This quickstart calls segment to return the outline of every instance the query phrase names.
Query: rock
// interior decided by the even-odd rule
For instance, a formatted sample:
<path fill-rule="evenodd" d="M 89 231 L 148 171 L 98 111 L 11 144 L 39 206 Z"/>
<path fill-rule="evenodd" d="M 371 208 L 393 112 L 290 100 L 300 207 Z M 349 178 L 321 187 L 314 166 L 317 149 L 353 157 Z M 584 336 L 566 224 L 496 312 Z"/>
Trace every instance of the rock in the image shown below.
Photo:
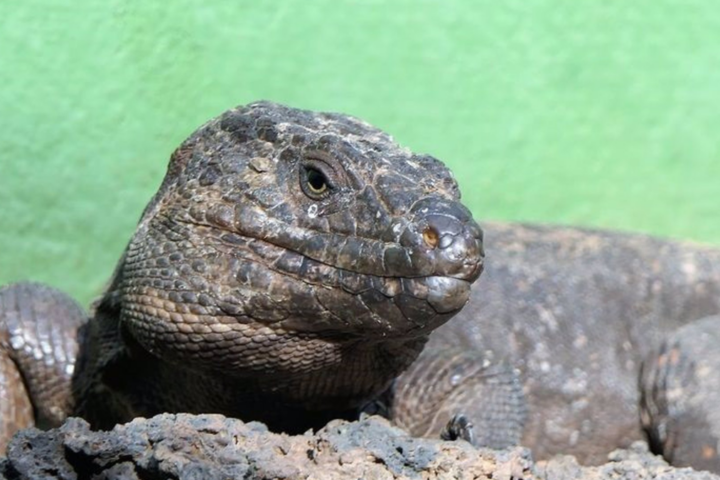
<path fill-rule="evenodd" d="M 676 469 L 649 453 L 645 444 L 636 444 L 629 450 L 612 452 L 608 464 L 595 467 L 582 467 L 571 457 L 561 457 L 534 465 L 528 450 L 520 447 L 499 451 L 477 449 L 466 443 L 413 438 L 381 417 L 368 417 L 356 422 L 334 421 L 316 433 L 294 436 L 272 433 L 262 423 L 248 423 L 218 415 L 163 414 L 149 419 L 138 419 L 109 431 L 92 431 L 84 420 L 72 417 L 59 428 L 48 431 L 29 429 L 19 432 L 10 443 L 6 459 L 0 461 L 0 479 L 181 479 L 185 480 L 216 479 L 455 479 L 529 480 L 545 478 L 562 480 L 569 479 L 651 478 L 664 479 L 720 480 L 717 476 L 688 469 Z"/>
<path fill-rule="evenodd" d="M 558 456 L 546 462 L 539 462 L 534 465 L 533 472 L 539 479 L 558 480 L 603 480 L 616 479 L 639 480 L 645 479 L 662 480 L 720 480 L 719 476 L 706 472 L 699 472 L 689 468 L 677 468 L 669 466 L 661 457 L 652 454 L 645 442 L 635 442 L 628 450 L 617 450 L 608 455 L 608 463 L 602 465 L 589 467 L 580 466 L 573 456 Z"/>

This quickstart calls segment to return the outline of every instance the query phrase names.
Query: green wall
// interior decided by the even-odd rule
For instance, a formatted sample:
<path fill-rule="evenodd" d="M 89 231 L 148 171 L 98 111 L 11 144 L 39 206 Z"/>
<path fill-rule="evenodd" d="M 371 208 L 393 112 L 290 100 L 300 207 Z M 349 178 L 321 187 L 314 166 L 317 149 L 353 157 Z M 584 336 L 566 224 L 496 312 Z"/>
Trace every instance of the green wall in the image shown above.
<path fill-rule="evenodd" d="M 720 243 L 720 8 L 715 0 L 556 1 L 550 0 L 408 0 L 236 1 L 178 0 L 165 2 L 141 0 L 76 1 L 34 0 L 0 4 L 0 283 L 22 279 L 42 280 L 61 287 L 86 302 L 101 290 L 142 209 L 161 180 L 170 151 L 197 126 L 230 106 L 265 98 L 301 107 L 353 113 L 393 133 L 403 144 L 441 158 L 457 172 L 467 202 L 478 217 L 604 226 Z"/>

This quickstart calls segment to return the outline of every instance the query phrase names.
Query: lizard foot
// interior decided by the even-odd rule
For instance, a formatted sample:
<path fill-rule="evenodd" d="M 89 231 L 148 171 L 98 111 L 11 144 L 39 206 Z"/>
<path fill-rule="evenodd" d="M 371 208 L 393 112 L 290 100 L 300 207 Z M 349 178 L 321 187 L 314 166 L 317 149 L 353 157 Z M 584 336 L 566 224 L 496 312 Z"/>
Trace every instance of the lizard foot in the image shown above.
<path fill-rule="evenodd" d="M 470 421 L 464 414 L 455 414 L 452 418 L 446 425 L 442 432 L 440 434 L 441 439 L 452 441 L 460 439 L 464 440 L 471 444 L 475 445 L 475 437 L 473 424 Z"/>
<path fill-rule="evenodd" d="M 390 419 L 414 435 L 429 438 L 437 438 L 439 433 L 444 438 L 454 439 L 462 438 L 477 446 L 492 448 L 504 448 L 519 444 L 526 415 L 526 405 L 518 372 L 506 363 L 490 361 L 479 352 L 457 349 L 428 349 L 396 382 L 390 412 Z"/>

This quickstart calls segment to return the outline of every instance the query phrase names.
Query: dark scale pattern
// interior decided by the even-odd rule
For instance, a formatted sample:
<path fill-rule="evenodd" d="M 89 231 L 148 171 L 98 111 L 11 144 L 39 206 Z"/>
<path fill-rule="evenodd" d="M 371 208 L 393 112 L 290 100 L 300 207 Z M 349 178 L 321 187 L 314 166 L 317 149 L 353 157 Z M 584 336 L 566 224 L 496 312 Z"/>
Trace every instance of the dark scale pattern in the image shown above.
<path fill-rule="evenodd" d="M 429 333 L 462 309 L 482 268 L 482 233 L 468 211 L 458 202 L 459 194 L 451 173 L 433 157 L 415 155 L 372 126 L 349 116 L 302 111 L 263 101 L 229 111 L 201 127 L 173 153 L 161 189 L 149 203 L 106 291 L 97 304 L 87 328 L 73 385 L 77 413 L 99 428 L 165 411 L 220 412 L 251 420 L 262 420 L 278 430 L 301 431 L 335 417 L 350 417 L 388 388 L 391 381 L 417 357 Z M 428 231 L 442 238 L 442 246 L 424 241 Z"/>
<path fill-rule="evenodd" d="M 454 320 L 438 329 L 431 338 L 429 350 L 473 352 L 492 365 L 505 363 L 515 367 L 529 406 L 521 441 L 532 449 L 536 458 L 545 459 L 557 454 L 572 454 L 584 463 L 602 463 L 613 448 L 626 447 L 650 433 L 656 438 L 656 450 L 677 465 L 694 465 L 720 472 L 720 459 L 716 453 L 720 440 L 720 417 L 716 413 L 720 398 L 718 376 L 704 376 L 699 373 L 720 369 L 720 354 L 711 339 L 720 337 L 720 322 L 701 318 L 720 314 L 720 249 L 638 235 L 559 227 L 519 225 L 485 224 L 487 259 L 485 272 L 468 304 Z M 677 364 L 659 368 L 661 344 L 677 344 Z M 641 394 L 645 395 L 646 425 L 641 425 Z M 649 377 L 641 383 L 641 368 Z M 667 440 L 681 438 L 681 445 Z M 460 400 L 455 408 L 462 411 Z M 702 364 L 705 368 L 693 373 Z"/>
<path fill-rule="evenodd" d="M 488 273 L 471 295 L 470 286 L 484 269 L 483 233 L 463 205 L 453 175 L 434 157 L 412 153 L 372 126 L 348 116 L 297 110 L 264 101 L 228 111 L 195 131 L 173 154 L 160 189 L 149 203 L 107 289 L 83 327 L 84 314 L 63 295 L 40 286 L 16 285 L 0 290 L 0 387 L 4 400 L 0 405 L 0 448 L 14 429 L 37 422 L 57 422 L 71 411 L 99 428 L 164 412 L 217 413 L 264 422 L 274 430 L 298 433 L 334 418 L 356 418 L 361 410 L 384 412 L 417 435 L 459 437 L 497 448 L 523 441 L 539 459 L 570 452 L 584 462 L 600 462 L 609 451 L 650 435 L 654 449 L 675 463 L 719 470 L 720 431 L 717 340 L 720 326 L 716 317 L 694 321 L 720 312 L 720 252 L 714 249 L 632 235 L 565 228 L 489 225 Z"/>
<path fill-rule="evenodd" d="M 74 370 L 78 347 L 78 329 L 88 319 L 80 306 L 61 292 L 40 284 L 22 283 L 0 288 L 0 452 L 4 451 L 9 436 L 14 430 L 36 424 L 45 427 L 58 425 L 66 418 L 72 405 L 70 383 Z"/>

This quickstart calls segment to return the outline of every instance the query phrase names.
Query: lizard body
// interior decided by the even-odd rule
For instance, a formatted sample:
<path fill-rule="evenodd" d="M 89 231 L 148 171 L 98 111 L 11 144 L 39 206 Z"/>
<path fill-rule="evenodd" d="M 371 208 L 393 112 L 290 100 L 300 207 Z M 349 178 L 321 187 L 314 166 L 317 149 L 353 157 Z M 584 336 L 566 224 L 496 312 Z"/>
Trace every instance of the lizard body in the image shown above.
<path fill-rule="evenodd" d="M 523 427 L 522 445 L 531 446 L 535 457 L 542 459 L 558 454 L 574 454 L 582 463 L 604 463 L 609 452 L 642 439 L 649 440 L 654 450 L 676 464 L 718 471 L 720 380 L 720 355 L 717 350 L 720 328 L 720 254 L 719 248 L 625 233 L 553 226 L 485 223 L 487 260 L 483 276 L 475 286 L 468 305 L 450 322 L 434 332 L 423 356 L 453 348 L 476 352 L 489 363 L 505 362 L 518 368 L 529 413 Z M 464 402 L 449 402 L 443 407 L 450 411 L 463 410 L 471 419 L 481 415 L 482 402 L 474 413 Z M 422 356 L 405 376 L 419 375 L 425 361 Z"/>
<path fill-rule="evenodd" d="M 561 228 L 490 224 L 488 274 L 469 292 L 483 267 L 482 231 L 459 201 L 457 185 L 449 171 L 436 159 L 400 148 L 388 135 L 352 117 L 296 110 L 265 101 L 232 110 L 200 127 L 172 156 L 164 181 L 145 211 L 105 293 L 94 306 L 87 324 L 82 310 L 56 291 L 24 283 L 0 291 L 0 394 L 13 400 L 0 408 L 0 445 L 14 429 L 32 424 L 53 425 L 70 413 L 82 416 L 98 428 L 161 412 L 216 412 L 267 423 L 273 429 L 298 433 L 334 418 L 353 418 L 361 410 L 379 409 L 415 434 L 436 436 L 440 431 L 498 448 L 522 441 L 541 459 L 556 453 L 576 454 L 582 462 L 598 462 L 610 450 L 647 435 L 657 451 L 676 463 L 717 470 L 718 420 L 712 407 L 720 397 L 717 378 L 706 373 L 720 367 L 713 350 L 717 319 L 695 320 L 720 312 L 720 255 L 717 250 L 634 235 Z M 44 386 L 48 378 L 59 379 L 51 394 Z"/>

